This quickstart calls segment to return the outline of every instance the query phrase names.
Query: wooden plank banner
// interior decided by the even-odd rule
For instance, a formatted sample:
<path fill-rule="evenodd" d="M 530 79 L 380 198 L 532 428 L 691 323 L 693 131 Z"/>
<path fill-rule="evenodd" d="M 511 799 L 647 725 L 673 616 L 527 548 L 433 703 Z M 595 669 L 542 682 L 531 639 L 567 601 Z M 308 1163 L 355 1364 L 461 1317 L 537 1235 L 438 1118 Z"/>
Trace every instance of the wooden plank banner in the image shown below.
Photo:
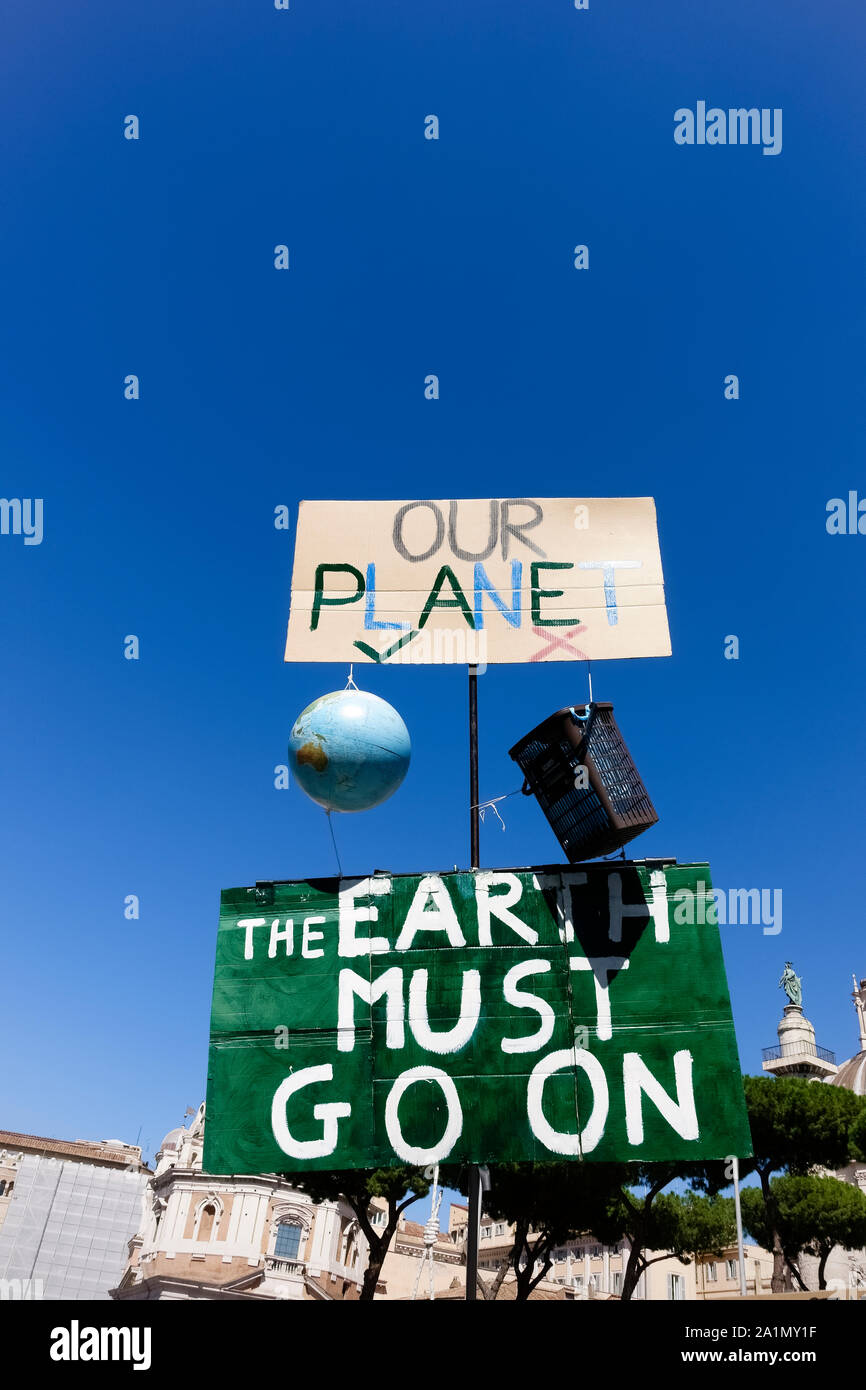
<path fill-rule="evenodd" d="M 744 1157 L 752 1152 L 719 933 L 700 908 L 712 894 L 707 865 L 620 865 L 558 867 L 286 882 L 223 891 L 213 998 L 204 1168 L 213 1173 L 553 1158 L 622 1161 Z"/>
<path fill-rule="evenodd" d="M 654 501 L 650 498 L 596 498 L 574 499 L 497 498 L 477 500 L 353 501 L 306 501 L 300 502 L 285 660 L 294 662 L 355 661 L 475 665 L 671 655 Z"/>

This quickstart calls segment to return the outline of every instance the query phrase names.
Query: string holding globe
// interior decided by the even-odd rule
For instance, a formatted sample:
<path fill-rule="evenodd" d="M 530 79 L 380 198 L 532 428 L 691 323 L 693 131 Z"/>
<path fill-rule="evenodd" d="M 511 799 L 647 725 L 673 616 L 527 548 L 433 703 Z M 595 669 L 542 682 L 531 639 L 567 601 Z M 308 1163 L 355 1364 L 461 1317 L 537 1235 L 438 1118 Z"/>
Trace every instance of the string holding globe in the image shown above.
<path fill-rule="evenodd" d="M 299 713 L 291 732 L 289 742 L 290 765 L 299 786 L 313 801 L 327 810 L 352 813 L 371 809 L 381 804 L 396 792 L 406 776 L 411 756 L 411 742 L 408 730 L 398 711 L 385 700 L 369 692 L 348 688 L 321 696 Z"/>

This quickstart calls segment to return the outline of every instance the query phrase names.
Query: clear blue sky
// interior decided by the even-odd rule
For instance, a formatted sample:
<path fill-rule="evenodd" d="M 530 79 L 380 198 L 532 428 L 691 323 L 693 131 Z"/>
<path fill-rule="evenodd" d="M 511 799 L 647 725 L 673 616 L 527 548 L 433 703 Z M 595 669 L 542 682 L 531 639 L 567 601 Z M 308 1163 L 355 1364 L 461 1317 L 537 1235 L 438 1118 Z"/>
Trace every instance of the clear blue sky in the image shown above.
<path fill-rule="evenodd" d="M 140 1137 L 149 1150 L 204 1096 L 210 990 L 221 887 L 333 872 L 325 817 L 297 791 L 272 786 L 296 712 L 345 680 L 345 668 L 284 666 L 292 536 L 272 528 L 273 507 L 307 497 L 654 495 L 657 500 L 674 657 L 596 666 L 595 695 L 611 701 L 661 816 L 633 853 L 710 861 L 717 886 L 783 889 L 783 933 L 731 926 L 722 931 L 742 1061 L 753 1072 L 775 1035 L 783 961 L 793 959 L 820 1042 L 846 1056 L 857 1049 L 850 972 L 866 973 L 861 890 L 865 538 L 826 534 L 826 500 L 865 486 L 862 16 L 855 0 L 629 3 L 495 0 L 295 0 L 286 14 L 266 0 L 152 0 L 144 6 L 45 3 L 7 15 L 2 63 L 2 494 L 44 500 L 44 543 L 1 536 L 3 698 L 2 1126 L 67 1138 Z M 414 762 L 401 792 L 381 809 L 337 823 L 346 871 L 431 869 L 468 862 L 464 670 L 362 669 L 362 683 L 398 706 L 414 738 Z M 480 681 L 482 795 L 497 796 L 520 782 L 506 749 L 552 709 L 585 698 L 584 671 L 558 665 L 492 668 Z M 672 113 L 698 102 L 784 109 L 783 152 L 675 145 Z M 518 797 L 482 829 L 484 865 L 552 862 L 559 850 L 535 803 Z M 590 245 L 590 272 L 572 269 L 574 244 Z M 290 245 L 292 270 L 274 271 L 273 247 Z M 141 400 L 122 399 L 126 374 L 141 376 Z M 440 374 L 441 400 L 424 401 L 423 378 Z M 439 143 L 422 138 L 427 113 L 441 118 Z M 141 660 L 122 659 L 127 633 L 140 636 Z M 740 636 L 740 661 L 723 659 L 725 635 Z M 738 373 L 741 400 L 724 400 L 723 379 Z M 124 920 L 125 895 L 140 896 L 140 920 Z M 142 122 L 139 142 L 122 138 L 128 113 Z"/>

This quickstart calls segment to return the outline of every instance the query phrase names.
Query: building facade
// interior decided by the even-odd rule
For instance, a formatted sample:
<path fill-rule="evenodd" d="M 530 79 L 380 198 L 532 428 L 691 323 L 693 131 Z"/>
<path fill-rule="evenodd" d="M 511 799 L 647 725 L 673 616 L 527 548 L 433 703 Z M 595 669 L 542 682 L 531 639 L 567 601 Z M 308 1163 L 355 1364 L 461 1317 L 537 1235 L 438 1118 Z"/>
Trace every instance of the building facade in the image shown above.
<path fill-rule="evenodd" d="M 111 1296 L 118 1300 L 281 1299 L 334 1301 L 357 1298 L 366 1262 L 366 1247 L 353 1211 L 343 1202 L 314 1202 L 276 1175 L 212 1175 L 202 1172 L 205 1108 L 202 1104 L 189 1127 L 172 1130 L 165 1138 L 157 1155 L 156 1168 L 143 1193 L 134 1234 L 130 1240 L 127 1266 Z"/>
<path fill-rule="evenodd" d="M 104 1301 L 124 1268 L 128 1240 L 136 1228 L 148 1171 L 141 1161 L 141 1149 L 118 1141 L 65 1141 L 0 1130 L 0 1297 Z"/>
<path fill-rule="evenodd" d="M 859 1051 L 840 1065 L 832 1080 L 833 1084 L 839 1085 L 851 1090 L 859 1096 L 866 1096 L 866 979 L 857 980 L 854 976 L 854 988 L 852 995 L 857 1020 L 859 1035 Z M 866 1180 L 862 1185 L 866 1188 Z"/>

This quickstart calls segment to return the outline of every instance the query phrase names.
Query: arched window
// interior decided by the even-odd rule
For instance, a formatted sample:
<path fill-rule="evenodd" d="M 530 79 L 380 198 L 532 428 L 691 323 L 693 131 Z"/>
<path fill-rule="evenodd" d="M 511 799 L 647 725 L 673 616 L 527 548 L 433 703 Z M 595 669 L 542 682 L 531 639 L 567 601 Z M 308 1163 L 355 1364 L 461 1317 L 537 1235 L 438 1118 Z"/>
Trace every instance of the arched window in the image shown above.
<path fill-rule="evenodd" d="M 212 1200 L 198 1208 L 193 1233 L 193 1239 L 202 1242 L 207 1242 L 215 1237 L 218 1229 L 219 1213 L 217 1206 Z"/>
<path fill-rule="evenodd" d="M 298 1224 L 280 1223 L 277 1230 L 274 1251 L 274 1255 L 279 1258 L 294 1260 L 298 1259 L 302 1233 L 302 1229 Z"/>
<path fill-rule="evenodd" d="M 209 1240 L 212 1233 L 213 1227 L 216 1217 L 216 1211 L 213 1204 L 208 1204 L 203 1209 L 200 1216 L 198 1234 L 198 1239 L 202 1241 Z"/>

